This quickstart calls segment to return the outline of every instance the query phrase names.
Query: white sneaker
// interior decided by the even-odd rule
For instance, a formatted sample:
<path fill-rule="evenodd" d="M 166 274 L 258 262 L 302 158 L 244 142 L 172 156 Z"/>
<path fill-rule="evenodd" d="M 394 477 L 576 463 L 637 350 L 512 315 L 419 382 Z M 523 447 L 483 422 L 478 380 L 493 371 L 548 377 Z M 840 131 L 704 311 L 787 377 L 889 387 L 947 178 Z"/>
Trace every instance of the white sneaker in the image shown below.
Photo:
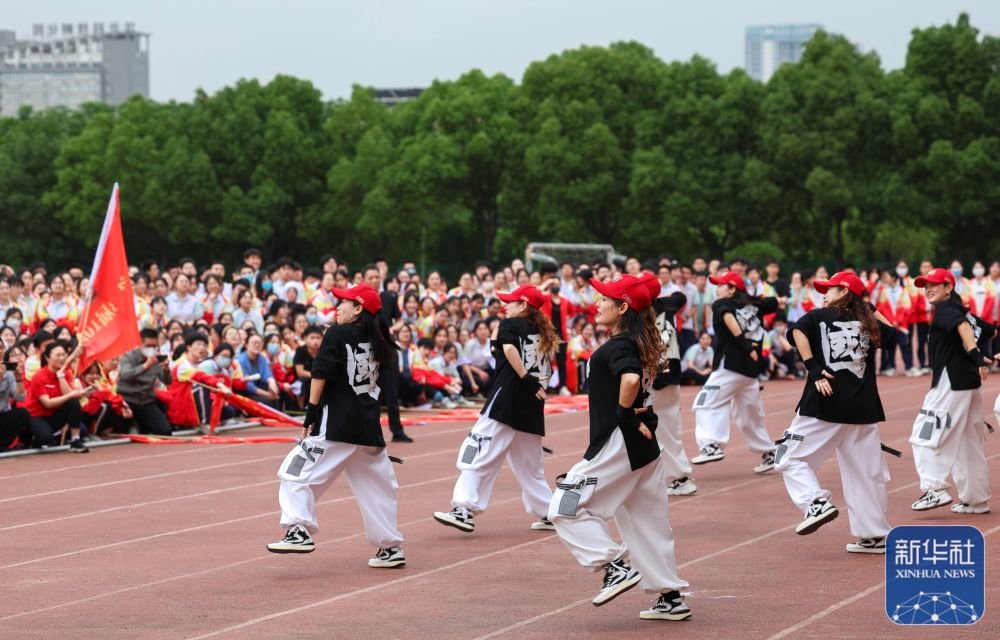
<path fill-rule="evenodd" d="M 555 527 L 551 521 L 545 518 L 541 518 L 530 525 L 530 530 L 547 531 L 554 531 Z"/>
<path fill-rule="evenodd" d="M 571 397 L 572 393 L 567 387 L 563 386 L 559 389 L 559 396 L 565 397 L 570 395 Z"/>
<path fill-rule="evenodd" d="M 759 474 L 768 472 L 774 468 L 775 454 L 774 451 L 763 454 L 762 455 L 761 463 L 753 468 L 754 472 Z"/>
<path fill-rule="evenodd" d="M 694 494 L 697 490 L 697 486 L 689 476 L 684 478 L 676 479 L 669 484 L 667 488 L 667 494 L 673 496 L 685 496 Z"/>
<path fill-rule="evenodd" d="M 849 553 L 886 554 L 885 537 L 874 537 L 872 538 L 860 538 L 857 542 L 847 544 L 845 548 Z"/>
<path fill-rule="evenodd" d="M 449 410 L 458 408 L 459 404 L 449 399 L 444 399 L 441 404 L 444 408 Z"/>
<path fill-rule="evenodd" d="M 945 488 L 937 490 L 928 490 L 916 501 L 911 506 L 912 510 L 922 511 L 937 508 L 948 504 L 952 502 L 952 498 Z"/>
<path fill-rule="evenodd" d="M 883 369 L 880 373 L 880 375 L 888 377 L 892 377 L 896 375 L 896 370 L 893 368 L 889 368 L 887 369 Z"/>
<path fill-rule="evenodd" d="M 702 448 L 698 455 L 691 459 L 691 463 L 698 465 L 721 460 L 725 457 L 724 451 L 718 446 L 713 444 L 709 444 Z"/>
<path fill-rule="evenodd" d="M 955 513 L 976 514 L 986 514 L 990 513 L 990 508 L 987 502 L 972 505 L 964 502 L 952 505 L 951 511 Z"/>
<path fill-rule="evenodd" d="M 916 367 L 912 367 L 906 371 L 906 377 L 920 377 L 921 373 L 920 369 Z"/>
<path fill-rule="evenodd" d="M 298 553 L 308 553 L 314 550 L 315 546 L 307 530 L 300 525 L 294 525 L 286 531 L 285 536 L 280 542 L 267 544 L 267 550 L 273 553 L 283 554 Z"/>
<path fill-rule="evenodd" d="M 473 513 L 462 507 L 455 507 L 449 512 L 434 512 L 434 519 L 447 526 L 453 527 L 465 532 L 473 532 L 475 527 L 473 520 Z"/>
<path fill-rule="evenodd" d="M 464 397 L 460 397 L 457 403 L 459 407 L 466 408 L 475 407 L 478 405 L 470 399 Z"/>
<path fill-rule="evenodd" d="M 639 617 L 645 620 L 661 620 L 680 621 L 689 619 L 691 616 L 691 612 L 678 591 L 671 591 L 660 595 L 657 601 L 648 609 L 640 612 Z"/>
<path fill-rule="evenodd" d="M 817 530 L 825 524 L 837 518 L 839 513 L 837 508 L 828 500 L 824 498 L 817 498 L 811 503 L 803 521 L 796 527 L 795 532 L 800 535 L 807 535 Z"/>
<path fill-rule="evenodd" d="M 625 559 L 619 559 L 604 565 L 605 575 L 602 589 L 592 601 L 593 606 L 602 606 L 632 588 L 640 582 L 642 577 L 640 573 L 631 567 Z"/>
<path fill-rule="evenodd" d="M 406 563 L 402 548 L 399 546 L 388 548 L 379 548 L 375 556 L 368 561 L 369 566 L 375 568 L 397 568 L 405 566 Z"/>
<path fill-rule="evenodd" d="M 924 367 L 920 369 L 921 376 L 922 375 L 931 375 L 933 372 L 932 368 L 928 367 Z"/>

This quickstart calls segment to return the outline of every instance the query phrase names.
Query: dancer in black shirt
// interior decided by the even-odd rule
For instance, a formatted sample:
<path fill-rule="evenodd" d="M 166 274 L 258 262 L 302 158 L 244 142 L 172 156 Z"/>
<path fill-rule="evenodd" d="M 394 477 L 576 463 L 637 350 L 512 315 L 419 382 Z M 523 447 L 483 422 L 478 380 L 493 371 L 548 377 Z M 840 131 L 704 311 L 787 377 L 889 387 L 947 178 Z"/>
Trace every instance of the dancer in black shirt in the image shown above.
<path fill-rule="evenodd" d="M 657 418 L 650 405 L 652 381 L 660 367 L 664 349 L 653 315 L 648 287 L 637 279 L 626 275 L 606 283 L 591 279 L 592 286 L 604 297 L 599 301 L 596 322 L 607 326 L 612 337 L 594 352 L 589 362 L 588 392 L 590 403 L 590 443 L 583 457 L 558 484 L 548 512 L 558 534 L 580 564 L 595 570 L 604 569 L 604 586 L 592 602 L 600 607 L 638 584 L 645 592 L 661 594 L 652 607 L 639 613 L 642 619 L 685 620 L 692 614 L 678 591 L 688 585 L 677 576 L 673 534 L 670 524 L 663 461 L 655 434 Z M 614 517 L 623 541 L 619 544 L 610 536 L 607 521 Z"/>

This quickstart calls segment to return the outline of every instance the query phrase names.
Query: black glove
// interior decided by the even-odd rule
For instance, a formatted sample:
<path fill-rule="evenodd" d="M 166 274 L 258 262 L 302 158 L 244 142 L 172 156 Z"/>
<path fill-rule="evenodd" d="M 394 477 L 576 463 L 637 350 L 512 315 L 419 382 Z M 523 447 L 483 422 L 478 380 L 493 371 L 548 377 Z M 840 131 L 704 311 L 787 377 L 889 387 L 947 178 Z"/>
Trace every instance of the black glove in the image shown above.
<path fill-rule="evenodd" d="M 539 390 L 543 390 L 542 386 L 537 378 L 531 374 L 527 374 L 522 378 L 520 378 L 518 383 L 522 391 L 526 394 L 534 396 Z"/>
<path fill-rule="evenodd" d="M 993 364 L 992 360 L 988 359 L 981 353 L 980 349 L 976 348 L 967 352 L 968 356 L 975 362 L 977 367 L 989 367 Z"/>
<path fill-rule="evenodd" d="M 629 407 L 628 408 L 618 405 L 616 414 L 619 426 L 637 430 L 641 423 L 640 417 L 633 408 Z"/>
<path fill-rule="evenodd" d="M 824 372 L 828 373 L 832 376 L 835 373 L 827 366 L 823 366 L 813 357 L 803 361 L 803 363 L 808 373 L 808 380 L 814 382 L 823 379 L 828 379 L 823 374 Z"/>
<path fill-rule="evenodd" d="M 748 356 L 756 350 L 756 343 L 746 338 L 742 338 L 740 343 L 742 348 Z"/>
<path fill-rule="evenodd" d="M 320 410 L 319 406 L 308 401 L 305 405 L 305 414 L 303 422 L 303 429 L 310 429 L 310 435 L 318 431 L 319 424 Z"/>

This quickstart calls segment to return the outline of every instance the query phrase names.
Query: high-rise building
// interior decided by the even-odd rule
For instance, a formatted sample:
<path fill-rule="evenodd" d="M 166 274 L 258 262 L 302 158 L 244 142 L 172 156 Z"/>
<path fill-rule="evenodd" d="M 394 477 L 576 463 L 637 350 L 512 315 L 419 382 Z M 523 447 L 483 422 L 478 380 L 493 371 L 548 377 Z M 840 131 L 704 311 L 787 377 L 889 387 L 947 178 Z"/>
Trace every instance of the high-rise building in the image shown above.
<path fill-rule="evenodd" d="M 745 45 L 745 68 L 750 77 L 766 83 L 781 64 L 799 62 L 806 43 L 823 26 L 816 24 L 801 24 L 799 25 L 770 25 L 750 26 L 746 28 Z"/>
<path fill-rule="evenodd" d="M 149 97 L 149 34 L 136 31 L 134 23 L 128 22 L 121 26 L 114 22 L 109 24 L 97 23 L 34 25 L 31 39 L 18 39 L 13 31 L 0 31 L 0 116 L 13 116 L 23 106 L 41 109 L 57 106 L 75 108 L 87 102 L 101 102 L 117 106 L 134 94 Z"/>

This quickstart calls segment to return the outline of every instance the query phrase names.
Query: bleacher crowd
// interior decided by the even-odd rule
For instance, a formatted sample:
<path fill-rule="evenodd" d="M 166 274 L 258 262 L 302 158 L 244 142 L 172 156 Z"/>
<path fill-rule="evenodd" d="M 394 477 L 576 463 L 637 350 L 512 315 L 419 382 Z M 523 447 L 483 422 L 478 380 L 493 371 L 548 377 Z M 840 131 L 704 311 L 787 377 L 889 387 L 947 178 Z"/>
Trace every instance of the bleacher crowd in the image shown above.
<path fill-rule="evenodd" d="M 235 271 L 219 260 L 201 266 L 188 257 L 168 266 L 149 260 L 129 269 L 142 345 L 114 360 L 94 363 L 79 371 L 82 351 L 77 334 L 90 282 L 79 265 L 55 273 L 40 262 L 18 270 L 0 264 L 0 451 L 25 447 L 48 447 L 68 440 L 71 451 L 87 452 L 86 439 L 127 432 L 166 435 L 179 428 L 203 428 L 214 409 L 221 420 L 236 418 L 236 409 L 218 398 L 238 394 L 283 411 L 300 410 L 307 396 L 312 359 L 318 351 L 325 328 L 335 321 L 337 301 L 331 291 L 364 281 L 382 293 L 383 316 L 399 346 L 397 388 L 387 394 L 394 440 L 407 441 L 396 406 L 448 409 L 480 403 L 490 389 L 495 363 L 489 340 L 504 310 L 496 295 L 530 282 L 547 296 L 543 309 L 564 340 L 555 359 L 549 392 L 566 395 L 586 391 L 586 363 L 591 353 L 609 337 L 594 321 L 598 297 L 589 279 L 608 280 L 621 273 L 656 272 L 663 296 L 682 291 L 687 302 L 674 319 L 679 338 L 684 384 L 704 384 L 714 360 L 711 309 L 715 296 L 708 276 L 730 270 L 742 275 L 752 296 L 775 296 L 781 309 L 767 318 L 760 379 L 803 377 L 803 366 L 785 336 L 787 326 L 824 301 L 811 282 L 830 276 L 825 266 L 784 276 L 777 260 L 758 266 L 738 258 L 725 263 L 698 257 L 684 265 L 667 256 L 643 262 L 633 256 L 621 262 L 543 264 L 529 270 L 520 259 L 498 267 L 482 261 L 450 283 L 436 270 L 422 275 L 411 261 L 393 269 L 382 259 L 356 270 L 328 255 L 309 268 L 287 257 L 265 265 L 262 251 L 249 248 Z M 896 343 L 882 353 L 881 374 L 928 375 L 927 340 L 931 309 L 905 261 L 895 265 L 858 270 L 873 304 L 897 330 Z M 974 262 L 968 275 L 958 260 L 950 266 L 969 312 L 992 324 L 1000 324 L 1000 262 Z M 932 268 L 926 260 L 916 269 L 922 275 Z"/>

